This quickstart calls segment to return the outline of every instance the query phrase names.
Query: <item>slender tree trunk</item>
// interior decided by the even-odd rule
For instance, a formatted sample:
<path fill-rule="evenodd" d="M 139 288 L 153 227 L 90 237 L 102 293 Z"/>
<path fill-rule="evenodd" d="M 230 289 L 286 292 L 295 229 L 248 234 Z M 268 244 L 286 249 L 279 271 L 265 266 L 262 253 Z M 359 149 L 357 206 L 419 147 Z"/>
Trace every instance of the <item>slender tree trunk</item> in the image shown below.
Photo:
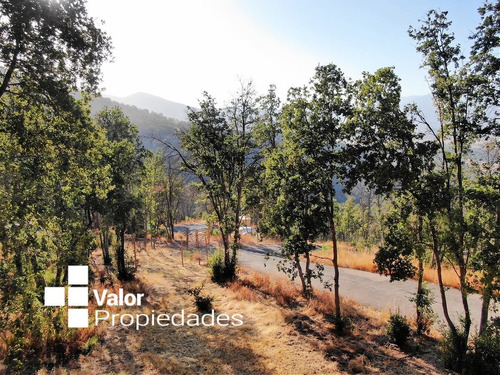
<path fill-rule="evenodd" d="M 304 297 L 308 298 L 308 294 L 307 287 L 306 285 L 304 276 L 300 262 L 299 252 L 295 251 L 294 256 L 294 258 L 299 277 L 300 281 L 301 281 L 302 289 Z"/>
<path fill-rule="evenodd" d="M 125 227 L 121 227 L 119 231 L 120 242 L 117 251 L 117 259 L 118 275 L 120 280 L 125 280 L 128 278 L 128 274 L 126 269 L 125 260 Z"/>
<path fill-rule="evenodd" d="M 147 250 L 147 244 L 148 238 L 147 240 L 148 234 L 148 214 L 147 210 L 145 210 L 144 225 L 144 249 Z"/>
<path fill-rule="evenodd" d="M 458 338 L 458 332 L 449 315 L 445 290 L 442 278 L 442 273 L 441 260 L 439 252 L 437 236 L 436 230 L 431 222 L 431 231 L 433 242 L 433 251 L 436 262 L 436 267 L 438 279 L 438 284 L 440 292 L 442 302 L 443 312 L 446 321 L 454 338 Z"/>
<path fill-rule="evenodd" d="M 418 259 L 418 277 L 417 284 L 416 305 L 417 327 L 417 335 L 423 335 L 424 325 L 423 319 L 424 319 L 422 308 L 423 288 L 424 263 L 423 259 L 424 253 L 423 248 L 417 248 L 416 255 Z M 423 227 L 423 220 L 422 216 L 418 216 L 418 229 L 417 227 L 418 235 L 418 241 L 423 245 L 423 239 L 422 235 Z"/>
<path fill-rule="evenodd" d="M 484 333 L 487 327 L 489 314 L 489 310 L 492 294 L 492 285 L 491 287 L 492 280 L 486 280 L 482 295 L 483 302 L 482 303 L 481 312 L 481 316 L 479 334 L 480 335 Z"/>
<path fill-rule="evenodd" d="M 306 253 L 306 270 L 305 268 L 306 273 L 305 276 L 307 284 L 307 294 L 308 298 L 312 297 L 313 293 L 312 281 L 311 280 L 310 260 L 310 254 L 308 250 Z"/>
<path fill-rule="evenodd" d="M 223 242 L 224 250 L 224 257 L 225 265 L 229 265 L 230 263 L 230 254 L 229 235 L 222 230 L 222 227 L 221 229 L 221 233 Z"/>
<path fill-rule="evenodd" d="M 336 318 L 338 321 L 341 317 L 340 297 L 339 292 L 339 275 L 338 256 L 337 239 L 336 235 L 336 231 L 333 212 L 333 203 L 332 201 L 331 208 L 332 211 L 330 223 L 330 228 L 332 244 L 333 254 L 332 259 L 334 270 L 334 290 L 335 308 L 335 312 Z"/>
<path fill-rule="evenodd" d="M 418 257 L 418 275 L 417 284 L 416 305 L 417 327 L 417 335 L 422 335 L 424 328 L 423 316 L 421 307 L 422 295 L 423 278 L 424 268 L 423 261 L 422 257 Z"/>
<path fill-rule="evenodd" d="M 14 51 L 12 59 L 6 72 L 5 73 L 3 80 L 0 86 L 0 98 L 4 95 L 7 90 L 9 86 L 10 81 L 14 73 L 14 71 L 16 67 L 18 59 L 18 56 L 21 50 L 18 40 L 16 38 L 16 47 Z"/>
<path fill-rule="evenodd" d="M 240 237 L 239 228 L 240 224 L 241 206 L 242 187 L 242 183 L 241 182 L 239 187 L 238 185 L 237 200 L 237 204 L 235 216 L 235 221 L 234 234 L 232 250 L 233 250 L 232 259 L 233 262 L 236 263 L 237 255 L 237 250 L 239 247 Z"/>

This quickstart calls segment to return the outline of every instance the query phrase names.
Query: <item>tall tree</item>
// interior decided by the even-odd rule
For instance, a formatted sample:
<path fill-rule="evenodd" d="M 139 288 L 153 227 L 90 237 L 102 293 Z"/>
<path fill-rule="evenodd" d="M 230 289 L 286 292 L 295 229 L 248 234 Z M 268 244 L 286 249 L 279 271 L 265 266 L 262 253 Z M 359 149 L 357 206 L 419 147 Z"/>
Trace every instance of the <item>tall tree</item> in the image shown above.
<path fill-rule="evenodd" d="M 420 29 L 410 28 L 409 34 L 417 43 L 417 49 L 423 56 L 423 66 L 428 69 L 431 90 L 439 117 L 440 125 L 439 132 L 434 134 L 441 153 L 441 169 L 439 173 L 443 177 L 446 207 L 445 214 L 448 228 L 442 239 L 443 249 L 457 266 L 460 281 L 462 301 L 464 312 L 464 323 L 463 332 L 459 332 L 450 319 L 448 323 L 456 349 L 464 356 L 467 349 L 467 342 L 471 326 L 471 316 L 467 296 L 470 288 L 467 276 L 473 249 L 467 243 L 469 224 L 466 215 L 467 200 L 465 193 L 466 172 L 464 166 L 465 156 L 470 149 L 470 145 L 482 134 L 489 131 L 481 120 L 483 119 L 482 106 L 474 104 L 474 91 L 470 73 L 459 45 L 455 44 L 453 33 L 449 30 L 451 22 L 447 20 L 447 12 L 439 12 L 431 10 L 421 24 Z"/>
<path fill-rule="evenodd" d="M 310 253 L 314 248 L 313 243 L 321 233 L 327 232 L 327 212 L 324 198 L 320 191 L 325 183 L 318 171 L 316 162 L 308 152 L 308 146 L 313 139 L 303 137 L 310 127 L 309 118 L 309 99 L 307 89 L 290 89 L 288 103 L 284 106 L 282 122 L 283 139 L 282 144 L 273 148 L 263 163 L 266 167 L 265 178 L 265 183 L 268 187 L 272 203 L 267 207 L 265 220 L 267 233 L 280 235 L 284 240 L 282 252 L 286 260 L 281 262 L 279 268 L 289 274 L 293 280 L 297 275 L 301 282 L 304 297 L 312 297 L 312 278 L 321 276 L 321 266 L 315 271 L 311 268 Z M 301 262 L 302 256 L 306 262 L 304 271 Z"/>
<path fill-rule="evenodd" d="M 53 100 L 67 101 L 70 91 L 80 91 L 95 92 L 100 78 L 100 65 L 110 57 L 110 38 L 96 26 L 94 19 L 88 16 L 84 0 L 45 1 L 29 0 L 1 0 L 0 5 L 0 74 L 0 99 L 8 92 L 25 95 L 36 96 L 36 100 L 49 103 Z M 12 87 L 19 89 L 12 92 Z"/>
<path fill-rule="evenodd" d="M 143 164 L 146 152 L 138 135 L 137 127 L 131 124 L 128 118 L 123 114 L 119 108 L 105 109 L 96 115 L 96 121 L 106 132 L 106 137 L 108 141 L 108 147 L 104 157 L 104 162 L 110 166 L 113 189 L 108 193 L 99 210 L 114 227 L 119 240 L 115 254 L 117 262 L 118 275 L 121 280 L 125 280 L 130 277 L 125 262 L 125 234 L 131 222 L 131 216 L 135 208 L 140 205 L 139 192 L 139 185 L 143 169 Z"/>
<path fill-rule="evenodd" d="M 242 210 L 243 188 L 253 166 L 256 162 L 256 156 L 253 136 L 252 132 L 256 117 L 255 96 L 253 85 L 249 83 L 241 86 L 241 91 L 236 96 L 229 107 L 224 110 L 217 108 L 215 99 L 205 92 L 204 98 L 200 103 L 200 110 L 190 109 L 188 116 L 191 126 L 188 131 L 180 132 L 181 146 L 185 151 L 180 150 L 170 143 L 163 141 L 163 144 L 172 150 L 179 156 L 183 168 L 199 179 L 198 187 L 205 192 L 216 214 L 220 227 L 224 249 L 224 258 L 226 266 L 234 268 L 236 263 L 237 250 L 239 246 L 239 228 Z M 229 237 L 233 234 L 232 244 Z"/>
<path fill-rule="evenodd" d="M 0 201 L 0 246 L 2 254 L 0 285 L 2 304 L 0 323 L 3 332 L 9 332 L 5 362 L 8 373 L 33 373 L 46 358 L 47 346 L 54 343 L 63 343 L 71 337 L 62 321 L 64 312 L 54 310 L 52 315 L 42 314 L 43 289 L 45 285 L 59 284 L 69 263 L 85 263 L 89 252 L 94 246 L 88 207 L 92 197 L 101 198 L 107 194 L 110 180 L 108 168 L 98 163 L 104 142 L 104 136 L 91 121 L 85 103 L 69 95 L 78 88 L 90 92 L 97 90 L 100 66 L 109 55 L 110 45 L 108 38 L 87 14 L 84 1 L 37 1 L 1 0 L 0 5 Z"/>

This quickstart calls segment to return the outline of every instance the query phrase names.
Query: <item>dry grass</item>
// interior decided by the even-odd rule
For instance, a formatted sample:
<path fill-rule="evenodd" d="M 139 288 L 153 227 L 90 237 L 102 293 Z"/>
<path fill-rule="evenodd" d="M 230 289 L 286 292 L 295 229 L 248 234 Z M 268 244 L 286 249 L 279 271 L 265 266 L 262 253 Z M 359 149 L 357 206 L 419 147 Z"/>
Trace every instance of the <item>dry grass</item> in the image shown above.
<path fill-rule="evenodd" d="M 344 242 L 338 242 L 338 252 L 339 266 L 342 267 L 361 270 L 375 273 L 376 271 L 374 260 L 376 249 L 373 249 L 361 251 L 349 244 Z M 332 265 L 332 249 L 331 244 L 321 243 L 322 248 L 312 252 L 311 260 L 314 262 L 328 265 Z M 460 289 L 460 283 L 459 278 L 455 271 L 452 267 L 444 265 L 442 269 L 442 276 L 444 285 L 450 287 Z M 436 270 L 429 267 L 424 269 L 424 280 L 436 284 L 438 283 Z M 416 261 L 413 265 L 417 266 Z"/>
<path fill-rule="evenodd" d="M 193 297 L 186 294 L 187 289 L 204 284 L 203 294 L 214 297 L 213 305 L 217 313 L 244 315 L 244 324 L 239 327 L 167 327 L 147 326 L 137 332 L 133 327 L 108 326 L 100 343 L 86 356 L 80 356 L 68 366 L 54 369 L 51 373 L 58 374 L 249 374 L 348 374 L 359 371 L 376 374 L 438 374 L 443 372 L 434 363 L 433 350 L 428 351 L 432 354 L 407 356 L 397 349 L 386 347 L 386 341 L 383 334 L 387 315 L 345 299 L 342 300 L 343 313 L 352 316 L 355 328 L 349 335 L 341 337 L 335 335 L 331 316 L 334 307 L 332 294 L 328 292 L 317 292 L 312 300 L 303 299 L 297 286 L 284 278 L 270 277 L 249 269 L 242 269 L 238 280 L 223 288 L 209 281 L 206 268 L 198 265 L 196 259 L 185 258 L 185 267 L 180 267 L 179 248 L 158 247 L 155 251 L 138 253 L 139 267 L 136 282 L 124 286 L 130 290 L 147 293 L 145 306 L 120 309 L 120 313 L 179 312 L 182 308 L 188 313 L 196 313 Z"/>
<path fill-rule="evenodd" d="M 275 245 L 279 245 L 283 242 L 277 237 L 266 237 L 257 239 L 254 235 L 248 233 L 241 236 L 241 244 L 249 246 L 258 246 Z"/>

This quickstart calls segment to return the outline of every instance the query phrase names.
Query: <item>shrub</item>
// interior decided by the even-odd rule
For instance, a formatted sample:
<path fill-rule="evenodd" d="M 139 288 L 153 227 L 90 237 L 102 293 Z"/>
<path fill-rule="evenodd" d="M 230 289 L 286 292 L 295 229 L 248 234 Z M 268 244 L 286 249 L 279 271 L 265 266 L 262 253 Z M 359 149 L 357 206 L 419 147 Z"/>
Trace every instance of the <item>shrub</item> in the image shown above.
<path fill-rule="evenodd" d="M 468 373 L 472 374 L 493 375 L 500 375 L 500 320 L 498 317 L 497 320 L 490 324 L 486 329 L 484 333 L 474 339 L 474 350 L 470 355 L 468 367 Z"/>
<path fill-rule="evenodd" d="M 350 317 L 345 315 L 343 315 L 339 318 L 335 317 L 334 321 L 335 325 L 335 330 L 337 334 L 342 335 L 352 331 L 354 325 Z"/>
<path fill-rule="evenodd" d="M 412 298 L 410 298 L 410 302 L 416 303 L 418 311 L 420 312 L 420 321 L 416 320 L 417 330 L 417 335 L 428 334 L 433 325 L 435 321 L 437 316 L 432 309 L 435 299 L 431 289 L 430 289 L 425 281 L 422 285 L 420 294 L 414 293 Z"/>
<path fill-rule="evenodd" d="M 406 318 L 398 313 L 395 313 L 390 316 L 389 322 L 386 333 L 390 342 L 397 344 L 400 348 L 405 345 L 408 339 L 410 332 L 410 328 Z"/>
<path fill-rule="evenodd" d="M 465 356 L 467 349 L 467 340 L 463 331 L 459 330 L 457 331 L 457 335 L 453 335 L 450 330 L 442 330 L 442 338 L 439 345 L 439 349 L 443 363 L 446 368 L 454 370 L 458 372 L 463 372 L 465 365 L 466 360 Z"/>
<path fill-rule="evenodd" d="M 213 301 L 213 297 L 209 296 L 204 297 L 200 295 L 203 288 L 203 284 L 202 286 L 190 289 L 187 290 L 187 293 L 194 296 L 195 298 L 195 304 L 199 312 L 207 312 L 211 310 L 212 310 L 212 306 L 211 302 Z"/>
<path fill-rule="evenodd" d="M 232 262 L 225 264 L 223 252 L 217 251 L 209 260 L 209 266 L 211 275 L 214 282 L 220 283 L 224 283 L 228 281 L 233 280 L 235 277 L 236 269 L 236 265 Z"/>

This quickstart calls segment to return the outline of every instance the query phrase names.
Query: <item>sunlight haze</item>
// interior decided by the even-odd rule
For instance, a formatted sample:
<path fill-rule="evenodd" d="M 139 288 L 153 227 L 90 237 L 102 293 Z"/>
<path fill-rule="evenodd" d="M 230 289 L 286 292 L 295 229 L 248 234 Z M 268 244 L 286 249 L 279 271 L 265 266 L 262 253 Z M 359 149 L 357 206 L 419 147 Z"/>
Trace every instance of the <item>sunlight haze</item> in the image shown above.
<path fill-rule="evenodd" d="M 103 71 L 104 95 L 126 96 L 136 92 L 145 92 L 188 105 L 195 106 L 203 91 L 207 91 L 222 104 L 238 89 L 238 80 L 253 80 L 258 91 L 263 93 L 270 84 L 276 84 L 280 95 L 284 98 L 289 87 L 305 85 L 318 64 L 336 63 L 349 78 L 359 79 L 362 71 L 373 71 L 384 66 L 395 66 L 397 74 L 402 78 L 403 96 L 428 94 L 424 71 L 419 68 L 421 61 L 407 32 L 409 25 L 416 25 L 430 8 L 449 10 L 457 40 L 466 47 L 470 44 L 467 39 L 479 20 L 476 10 L 483 2 L 477 1 L 422 1 L 417 4 L 397 1 L 312 1 L 165 1 L 145 0 L 141 1 L 89 0 L 88 5 L 89 15 L 104 21 L 103 29 L 112 37 L 114 48 L 114 62 L 105 65 Z"/>

